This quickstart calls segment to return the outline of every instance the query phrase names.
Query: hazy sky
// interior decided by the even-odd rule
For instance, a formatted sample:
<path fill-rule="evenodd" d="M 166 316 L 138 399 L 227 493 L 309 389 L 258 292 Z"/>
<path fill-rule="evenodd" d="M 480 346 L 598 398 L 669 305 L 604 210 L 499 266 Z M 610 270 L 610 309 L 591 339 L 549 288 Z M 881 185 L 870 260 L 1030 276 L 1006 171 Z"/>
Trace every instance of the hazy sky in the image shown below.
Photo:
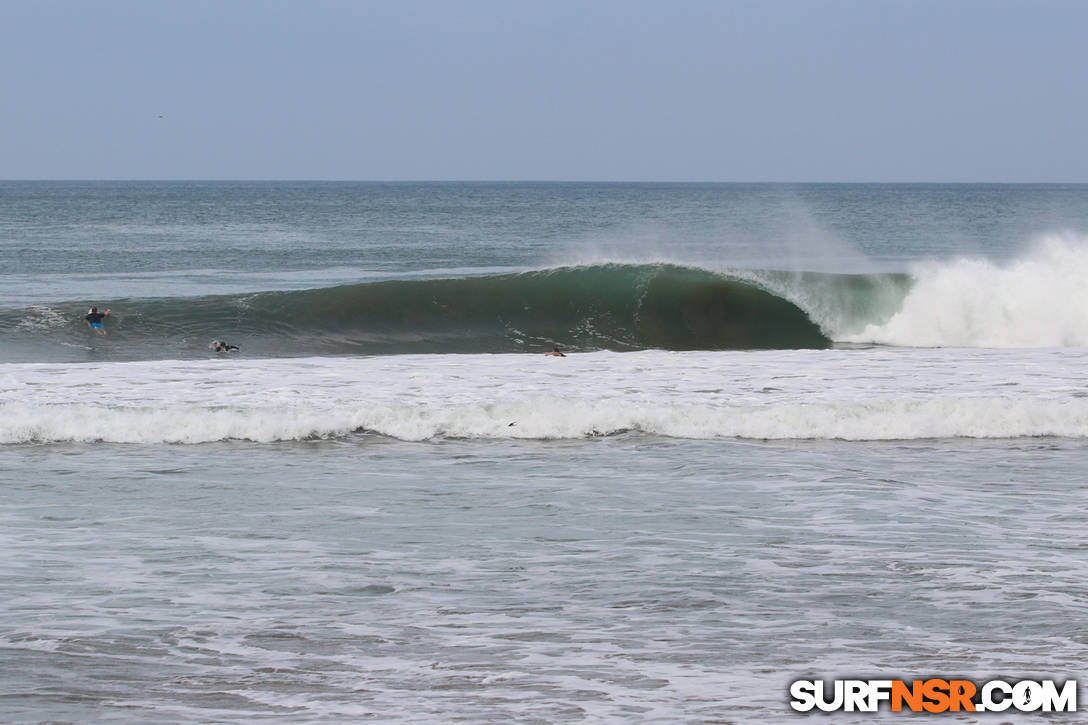
<path fill-rule="evenodd" d="M 304 0 L 0 0 L 0 179 L 464 179 L 776 181 L 1088 181 L 1088 2 L 1035 0 L 766 0 L 396 1 Z"/>

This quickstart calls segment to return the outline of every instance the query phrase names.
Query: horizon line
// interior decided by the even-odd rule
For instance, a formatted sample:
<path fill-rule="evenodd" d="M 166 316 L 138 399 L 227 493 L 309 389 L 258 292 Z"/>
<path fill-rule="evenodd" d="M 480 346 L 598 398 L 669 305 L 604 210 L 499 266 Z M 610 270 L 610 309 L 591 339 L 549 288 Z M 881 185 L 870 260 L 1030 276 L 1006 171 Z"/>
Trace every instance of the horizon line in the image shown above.
<path fill-rule="evenodd" d="M 850 180 L 802 180 L 664 180 L 642 179 L 638 180 L 600 179 L 525 179 L 505 178 L 501 179 L 473 178 L 451 179 L 419 179 L 405 178 L 373 179 L 301 177 L 297 178 L 254 178 L 114 177 L 33 177 L 29 178 L 0 178 L 0 183 L 70 182 L 147 183 L 313 183 L 426 184 L 456 183 L 475 184 L 585 184 L 732 185 L 1079 185 L 1088 185 L 1088 181 L 964 181 L 902 180 L 898 181 Z"/>

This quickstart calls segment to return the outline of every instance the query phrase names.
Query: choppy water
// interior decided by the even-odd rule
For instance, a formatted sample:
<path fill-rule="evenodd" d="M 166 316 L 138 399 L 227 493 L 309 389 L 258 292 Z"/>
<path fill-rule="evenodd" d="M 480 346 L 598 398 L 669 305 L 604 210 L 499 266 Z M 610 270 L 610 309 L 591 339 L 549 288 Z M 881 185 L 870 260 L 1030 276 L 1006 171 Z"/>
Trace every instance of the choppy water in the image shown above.
<path fill-rule="evenodd" d="M 1088 270 L 1088 187 L 405 184 L 58 184 L 0 183 L 0 287 L 12 328 L 0 349 L 0 714 L 2 722 L 791 722 L 790 680 L 845 677 L 1077 678 L 1088 653 L 1084 469 L 1088 436 L 1088 301 L 1080 281 Z M 737 309 L 767 315 L 769 296 L 823 337 L 821 342 L 754 345 L 738 336 Z M 90 304 L 113 307 L 106 336 L 93 335 L 80 320 Z M 241 351 L 220 356 L 206 349 L 213 336 L 241 343 Z M 253 299 L 286 301 L 272 316 L 254 313 Z M 354 313 L 378 295 L 388 317 Z M 539 355 L 555 342 L 569 349 L 566 359 Z M 869 716 L 837 714 L 834 722 L 870 722 Z M 685 337 L 652 335 L 682 326 Z"/>
<path fill-rule="evenodd" d="M 403 443 L 367 436 L 344 441 L 268 445 L 15 447 L 0 452 L 3 470 L 34 470 L 33 481 L 3 473 L 4 707 L 5 720 L 239 722 L 268 719 L 309 722 L 378 721 L 561 722 L 573 721 L 732 722 L 790 721 L 785 694 L 789 680 L 820 675 L 955 673 L 981 676 L 1078 675 L 1084 653 L 1086 493 L 1068 466 L 1085 455 L 1084 442 L 1064 439 L 963 443 L 899 443 L 676 441 L 630 434 L 596 441 Z"/>

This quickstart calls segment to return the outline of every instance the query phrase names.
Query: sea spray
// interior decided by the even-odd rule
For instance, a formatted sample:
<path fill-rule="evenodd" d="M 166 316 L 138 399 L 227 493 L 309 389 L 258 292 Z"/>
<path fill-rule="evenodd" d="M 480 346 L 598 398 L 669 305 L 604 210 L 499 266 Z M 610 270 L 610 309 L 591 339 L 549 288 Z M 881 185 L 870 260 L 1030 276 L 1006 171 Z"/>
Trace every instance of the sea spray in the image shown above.
<path fill-rule="evenodd" d="M 1045 237 L 1027 254 L 1003 265 L 984 259 L 961 258 L 952 261 L 918 263 L 913 272 L 914 282 L 898 311 L 884 322 L 875 321 L 856 333 L 833 335 L 839 340 L 907 346 L 1008 347 L 1075 347 L 1088 345 L 1088 286 L 1083 282 L 1088 276 L 1088 243 L 1082 238 L 1067 235 Z"/>

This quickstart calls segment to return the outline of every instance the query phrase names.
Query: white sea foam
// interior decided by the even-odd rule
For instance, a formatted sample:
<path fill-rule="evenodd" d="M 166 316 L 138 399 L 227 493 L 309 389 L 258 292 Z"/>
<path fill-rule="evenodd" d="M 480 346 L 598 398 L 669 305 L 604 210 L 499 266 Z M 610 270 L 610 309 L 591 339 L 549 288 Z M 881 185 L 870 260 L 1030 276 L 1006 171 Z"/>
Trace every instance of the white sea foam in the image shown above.
<path fill-rule="evenodd" d="M 830 331 L 835 340 L 914 346 L 951 346 L 1005 348 L 1020 347 L 1071 347 L 1088 345 L 1088 286 L 1083 282 L 1088 276 L 1088 239 L 1069 235 L 1054 235 L 1040 240 L 1030 253 L 1007 264 L 999 264 L 983 259 L 960 259 L 949 262 L 929 262 L 920 264 L 914 269 L 915 283 L 898 312 L 885 322 L 868 325 L 858 333 L 838 328 Z"/>
<path fill-rule="evenodd" d="M 61 327 L 70 323 L 69 317 L 62 312 L 46 305 L 31 305 L 24 313 L 22 317 L 15 322 L 15 328 L 38 331 Z"/>
<path fill-rule="evenodd" d="M 156 362 L 60 365 L 15 364 L 0 366 L 0 443 L 83 441 L 196 443 L 235 439 L 265 442 L 341 436 L 364 430 L 410 441 L 443 437 L 563 439 L 636 431 L 683 438 L 828 438 L 855 440 L 1045 436 L 1088 437 L 1088 391 L 1080 378 L 1088 358 L 1087 350 L 870 350 L 594 353 L 558 359 L 532 355 L 427 355 L 244 361 Z"/>

